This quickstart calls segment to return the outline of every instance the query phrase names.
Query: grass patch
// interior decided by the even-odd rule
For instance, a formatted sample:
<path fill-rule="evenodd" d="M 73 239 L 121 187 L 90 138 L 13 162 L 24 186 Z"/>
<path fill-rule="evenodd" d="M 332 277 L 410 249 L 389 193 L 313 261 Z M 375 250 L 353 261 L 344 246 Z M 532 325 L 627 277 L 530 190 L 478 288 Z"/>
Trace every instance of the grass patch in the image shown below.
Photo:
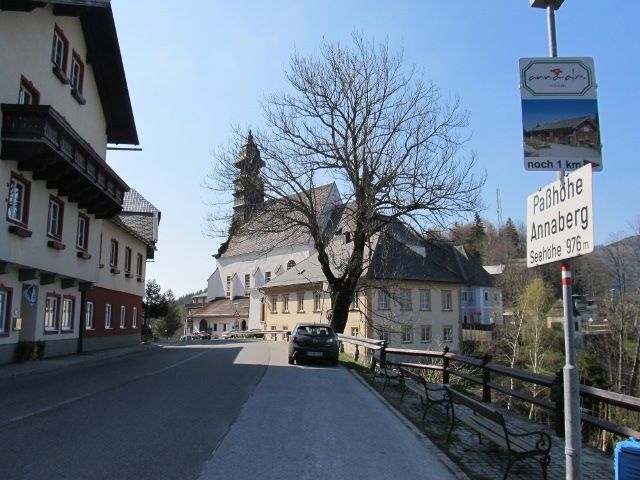
<path fill-rule="evenodd" d="M 339 360 L 343 366 L 354 370 L 360 373 L 365 374 L 370 373 L 369 367 L 359 361 L 355 361 L 351 356 L 343 352 L 339 353 Z"/>

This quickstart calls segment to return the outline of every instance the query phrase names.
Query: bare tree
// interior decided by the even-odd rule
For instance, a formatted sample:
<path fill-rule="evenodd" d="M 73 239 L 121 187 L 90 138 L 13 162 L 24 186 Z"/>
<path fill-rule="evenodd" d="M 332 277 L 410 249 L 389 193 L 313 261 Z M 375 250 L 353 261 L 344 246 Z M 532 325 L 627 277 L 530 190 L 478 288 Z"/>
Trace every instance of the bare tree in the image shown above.
<path fill-rule="evenodd" d="M 332 325 L 342 333 L 357 282 L 365 269 L 369 244 L 387 225 L 400 221 L 422 234 L 428 229 L 442 230 L 454 219 L 479 210 L 480 192 L 485 176 L 474 177 L 475 157 L 462 151 L 467 139 L 462 134 L 469 118 L 457 100 L 447 101 L 433 84 L 425 82 L 416 69 L 403 70 L 402 56 L 390 53 L 386 43 L 378 45 L 354 33 L 351 49 L 338 43 L 323 43 L 316 57 L 306 57 L 296 52 L 292 56 L 286 77 L 292 92 L 272 94 L 263 104 L 267 128 L 255 136 L 265 164 L 261 171 L 264 181 L 265 205 L 278 211 L 262 224 L 267 231 L 307 231 L 313 240 L 323 272 L 329 285 L 333 310 Z M 318 186 L 330 181 L 335 181 L 342 195 L 336 207 L 348 205 L 341 212 L 341 224 L 349 233 L 348 249 L 343 249 L 340 263 L 333 262 L 335 243 L 326 231 L 334 212 L 320 211 L 316 196 Z M 233 167 L 233 155 L 218 155 L 218 163 L 208 185 L 228 191 L 236 171 Z"/>

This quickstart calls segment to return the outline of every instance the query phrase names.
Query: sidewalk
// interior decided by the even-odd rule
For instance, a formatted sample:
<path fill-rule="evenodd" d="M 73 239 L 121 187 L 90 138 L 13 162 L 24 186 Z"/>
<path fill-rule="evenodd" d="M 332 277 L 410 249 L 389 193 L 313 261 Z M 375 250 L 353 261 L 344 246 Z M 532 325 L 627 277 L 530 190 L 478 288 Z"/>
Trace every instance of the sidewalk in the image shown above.
<path fill-rule="evenodd" d="M 22 363 L 17 363 L 0 365 L 0 381 L 52 372 L 64 368 L 95 363 L 109 359 L 146 352 L 157 348 L 161 348 L 161 344 L 150 343 L 124 347 L 116 348 L 60 357 L 51 358 L 40 360 L 33 360 Z"/>

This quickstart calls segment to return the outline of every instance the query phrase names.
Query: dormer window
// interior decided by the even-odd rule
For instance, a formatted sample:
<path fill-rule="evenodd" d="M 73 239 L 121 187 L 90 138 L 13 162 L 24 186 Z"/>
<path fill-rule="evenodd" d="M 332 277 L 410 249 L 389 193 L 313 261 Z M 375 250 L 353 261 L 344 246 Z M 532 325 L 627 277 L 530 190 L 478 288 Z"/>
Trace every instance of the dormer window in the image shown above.
<path fill-rule="evenodd" d="M 80 58 L 77 52 L 74 51 L 72 56 L 70 76 L 70 83 L 72 88 L 71 93 L 77 101 L 81 104 L 85 104 L 86 101 L 82 95 L 83 88 L 84 72 L 84 64 Z"/>
<path fill-rule="evenodd" d="M 51 59 L 53 64 L 53 71 L 60 81 L 65 84 L 70 83 L 66 75 L 68 54 L 69 46 L 68 41 L 62 30 L 56 25 L 55 25 L 53 38 Z"/>

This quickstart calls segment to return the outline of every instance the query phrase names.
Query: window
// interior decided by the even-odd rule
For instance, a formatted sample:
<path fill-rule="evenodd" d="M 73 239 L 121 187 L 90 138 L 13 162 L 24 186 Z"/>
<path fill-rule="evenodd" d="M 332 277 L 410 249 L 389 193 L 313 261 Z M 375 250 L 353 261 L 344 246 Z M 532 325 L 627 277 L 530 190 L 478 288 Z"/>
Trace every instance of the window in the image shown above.
<path fill-rule="evenodd" d="M 74 51 L 72 57 L 71 63 L 70 78 L 70 83 L 72 88 L 71 92 L 75 99 L 81 104 L 87 103 L 82 94 L 83 90 L 84 70 L 84 64 L 80 58 L 77 52 Z"/>
<path fill-rule="evenodd" d="M 55 73 L 64 75 L 66 72 L 68 53 L 68 42 L 62 30 L 55 24 L 53 39 L 51 59 L 58 71 Z M 69 83 L 65 76 L 61 80 L 66 83 Z"/>
<path fill-rule="evenodd" d="M 126 308 L 125 306 L 121 306 L 120 311 L 120 328 L 123 329 L 125 328 L 126 324 Z"/>
<path fill-rule="evenodd" d="M 359 332 L 359 327 L 351 327 L 351 336 L 356 337 L 358 336 Z"/>
<path fill-rule="evenodd" d="M 0 287 L 0 334 L 8 333 L 9 328 L 11 315 L 11 290 L 4 287 Z"/>
<path fill-rule="evenodd" d="M 467 291 L 463 291 L 462 294 L 462 301 L 467 302 L 468 300 L 468 293 Z"/>
<path fill-rule="evenodd" d="M 413 327 L 411 326 L 403 325 L 402 328 L 401 335 L 402 343 L 411 343 L 413 340 Z"/>
<path fill-rule="evenodd" d="M 93 330 L 94 328 L 94 306 L 93 302 L 86 302 L 85 321 L 85 328 L 88 330 Z"/>
<path fill-rule="evenodd" d="M 58 331 L 58 305 L 59 297 L 54 295 L 47 295 L 45 305 L 45 320 L 44 324 L 45 328 L 45 331 Z"/>
<path fill-rule="evenodd" d="M 424 343 L 430 343 L 431 341 L 431 326 L 423 326 L 425 325 L 421 326 L 421 342 Z"/>
<path fill-rule="evenodd" d="M 77 240 L 76 247 L 84 251 L 88 250 L 88 240 L 89 218 L 82 214 L 79 214 L 78 219 Z"/>
<path fill-rule="evenodd" d="M 245 294 L 246 296 L 246 291 L 249 290 L 250 286 L 250 276 L 249 274 L 245 274 L 244 279 L 244 284 Z"/>
<path fill-rule="evenodd" d="M 489 294 L 486 290 L 484 293 L 484 300 L 487 301 L 489 300 Z"/>
<path fill-rule="evenodd" d="M 388 297 L 388 293 L 385 289 L 382 289 L 378 290 L 378 310 L 388 310 L 389 308 Z"/>
<path fill-rule="evenodd" d="M 74 301 L 74 298 L 63 298 L 62 309 L 62 322 L 61 326 L 62 330 L 69 331 L 73 329 Z"/>
<path fill-rule="evenodd" d="M 110 304 L 106 304 L 105 309 L 105 328 L 107 329 L 111 329 L 112 327 L 112 305 Z"/>
<path fill-rule="evenodd" d="M 111 239 L 110 256 L 110 265 L 113 269 L 117 268 L 118 262 L 118 241 L 114 239 Z"/>
<path fill-rule="evenodd" d="M 289 294 L 283 294 L 283 312 L 285 313 L 289 313 Z"/>
<path fill-rule="evenodd" d="M 137 307 L 133 307 L 132 310 L 132 328 L 137 328 Z M 215 327 L 215 324 L 214 325 Z"/>
<path fill-rule="evenodd" d="M 411 294 L 411 289 L 405 288 L 401 288 L 400 291 L 400 304 L 401 310 L 410 310 L 412 309 Z"/>
<path fill-rule="evenodd" d="M 442 293 L 442 311 L 450 311 L 452 310 L 451 301 L 451 291 L 447 290 L 443 290 Z"/>
<path fill-rule="evenodd" d="M 125 247 L 124 269 L 124 271 L 130 274 L 131 270 L 131 259 L 132 253 L 131 248 Z"/>
<path fill-rule="evenodd" d="M 300 312 L 304 312 L 304 293 L 298 293 L 297 296 L 297 311 Z"/>
<path fill-rule="evenodd" d="M 385 341 L 388 345 L 390 341 L 390 339 L 389 330 L 378 330 L 378 339 L 381 340 Z"/>
<path fill-rule="evenodd" d="M 63 204 L 58 198 L 54 197 L 50 197 L 49 201 L 49 205 L 47 225 L 47 234 L 51 237 L 60 240 L 62 235 L 63 215 Z"/>
<path fill-rule="evenodd" d="M 7 213 L 8 220 L 16 222 L 25 225 L 28 223 L 28 206 L 30 190 L 30 184 L 22 177 L 12 173 L 9 186 L 8 206 Z"/>
<path fill-rule="evenodd" d="M 445 342 L 449 343 L 453 341 L 453 330 L 451 326 L 444 326 L 443 329 L 443 342 Z"/>
<path fill-rule="evenodd" d="M 18 103 L 22 105 L 39 105 L 40 93 L 35 88 L 32 82 L 28 80 L 22 75 L 19 90 Z"/>
<path fill-rule="evenodd" d="M 274 333 L 271 334 L 271 339 L 274 340 L 276 340 L 277 339 L 277 335 Z M 276 330 L 276 326 L 274 325 L 272 325 L 271 328 L 272 331 L 274 331 Z"/>
<path fill-rule="evenodd" d="M 271 272 L 267 271 L 266 273 L 265 271 L 265 283 L 268 283 L 271 279 Z"/>
<path fill-rule="evenodd" d="M 421 289 L 420 292 L 420 310 L 424 311 L 429 310 L 431 309 L 431 305 L 430 290 L 428 289 Z"/>
<path fill-rule="evenodd" d="M 296 265 L 296 262 L 293 260 L 289 260 L 287 264 L 287 270 L 291 269 L 292 268 Z"/>
<path fill-rule="evenodd" d="M 136 274 L 138 278 L 141 278 L 143 273 L 143 258 L 142 254 L 137 254 Z"/>
<path fill-rule="evenodd" d="M 314 311 L 318 312 L 319 311 L 321 310 L 321 296 L 320 292 L 314 292 Z"/>
<path fill-rule="evenodd" d="M 269 298 L 271 298 L 271 313 L 277 313 L 277 296 L 275 295 L 273 295 Z"/>
<path fill-rule="evenodd" d="M 226 285 L 225 296 L 228 298 L 232 297 L 231 296 L 231 276 L 227 276 L 226 279 Z"/>

